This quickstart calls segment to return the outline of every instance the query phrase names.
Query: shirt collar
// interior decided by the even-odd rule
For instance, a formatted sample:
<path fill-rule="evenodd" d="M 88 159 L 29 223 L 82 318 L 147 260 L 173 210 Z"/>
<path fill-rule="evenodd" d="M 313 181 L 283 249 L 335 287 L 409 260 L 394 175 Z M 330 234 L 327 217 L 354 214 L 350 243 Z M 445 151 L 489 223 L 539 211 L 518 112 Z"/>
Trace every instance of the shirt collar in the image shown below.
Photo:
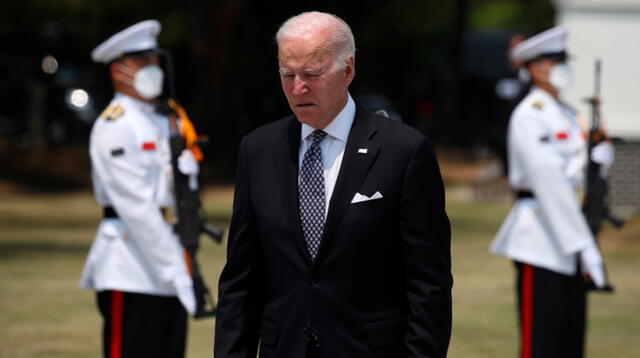
<path fill-rule="evenodd" d="M 348 99 L 347 103 L 340 113 L 336 117 L 327 127 L 323 129 L 327 134 L 346 143 L 356 112 L 355 102 L 348 92 Z M 306 124 L 302 124 L 301 131 L 301 141 L 303 141 L 316 129 Z"/>

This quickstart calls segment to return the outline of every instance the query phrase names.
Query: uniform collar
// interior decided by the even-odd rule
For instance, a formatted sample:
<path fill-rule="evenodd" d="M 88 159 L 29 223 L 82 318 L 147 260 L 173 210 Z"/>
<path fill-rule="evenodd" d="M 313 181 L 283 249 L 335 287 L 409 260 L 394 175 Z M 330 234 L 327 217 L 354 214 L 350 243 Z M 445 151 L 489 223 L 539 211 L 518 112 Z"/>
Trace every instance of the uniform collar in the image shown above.
<path fill-rule="evenodd" d="M 348 92 L 348 99 L 347 103 L 343 109 L 329 125 L 323 129 L 327 134 L 341 141 L 346 143 L 355 116 L 356 110 L 355 102 Z M 303 141 L 316 129 L 306 124 L 302 124 L 301 129 L 301 141 Z"/>
<path fill-rule="evenodd" d="M 121 100 L 130 103 L 140 110 L 146 113 L 154 113 L 156 108 L 154 104 L 137 99 L 127 95 L 120 92 L 116 92 L 113 100 Z"/>
<path fill-rule="evenodd" d="M 537 96 L 541 96 L 543 100 L 551 102 L 560 102 L 557 100 L 550 94 L 546 91 L 536 86 L 532 86 L 531 91 L 531 93 L 535 94 Z"/>

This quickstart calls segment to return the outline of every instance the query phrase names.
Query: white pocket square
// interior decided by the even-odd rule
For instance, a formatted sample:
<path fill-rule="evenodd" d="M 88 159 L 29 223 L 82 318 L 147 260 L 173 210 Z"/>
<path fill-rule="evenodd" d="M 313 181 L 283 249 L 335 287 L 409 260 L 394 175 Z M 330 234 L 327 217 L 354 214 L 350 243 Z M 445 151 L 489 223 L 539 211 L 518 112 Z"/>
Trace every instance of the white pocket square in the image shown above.
<path fill-rule="evenodd" d="M 379 199 L 383 198 L 382 194 L 378 191 L 377 191 L 370 197 L 368 197 L 359 193 L 356 193 L 353 198 L 351 202 L 351 204 L 362 202 Z"/>

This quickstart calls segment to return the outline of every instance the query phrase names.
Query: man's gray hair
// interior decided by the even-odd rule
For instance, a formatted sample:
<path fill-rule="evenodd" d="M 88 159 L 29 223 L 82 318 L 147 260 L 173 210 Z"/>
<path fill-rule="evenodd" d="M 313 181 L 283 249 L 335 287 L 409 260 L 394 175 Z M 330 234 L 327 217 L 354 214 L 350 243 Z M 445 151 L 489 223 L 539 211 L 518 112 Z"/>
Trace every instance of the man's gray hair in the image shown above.
<path fill-rule="evenodd" d="M 303 37 L 315 30 L 325 28 L 329 28 L 332 36 L 331 40 L 331 44 L 337 64 L 343 68 L 347 66 L 349 56 L 355 57 L 355 42 L 353 34 L 348 24 L 339 17 L 333 14 L 314 11 L 310 12 L 304 12 L 290 18 L 283 23 L 276 34 L 276 40 L 279 45 L 282 40 L 292 38 Z"/>

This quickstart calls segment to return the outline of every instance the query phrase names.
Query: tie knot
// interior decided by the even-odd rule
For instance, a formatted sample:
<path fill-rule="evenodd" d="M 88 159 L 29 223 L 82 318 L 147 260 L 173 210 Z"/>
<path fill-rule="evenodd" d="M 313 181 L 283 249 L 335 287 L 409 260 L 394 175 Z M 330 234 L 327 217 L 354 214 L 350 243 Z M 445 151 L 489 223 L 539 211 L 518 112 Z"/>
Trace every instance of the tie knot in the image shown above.
<path fill-rule="evenodd" d="M 315 131 L 311 133 L 312 145 L 318 145 L 327 135 L 327 133 L 322 130 L 315 130 Z"/>

